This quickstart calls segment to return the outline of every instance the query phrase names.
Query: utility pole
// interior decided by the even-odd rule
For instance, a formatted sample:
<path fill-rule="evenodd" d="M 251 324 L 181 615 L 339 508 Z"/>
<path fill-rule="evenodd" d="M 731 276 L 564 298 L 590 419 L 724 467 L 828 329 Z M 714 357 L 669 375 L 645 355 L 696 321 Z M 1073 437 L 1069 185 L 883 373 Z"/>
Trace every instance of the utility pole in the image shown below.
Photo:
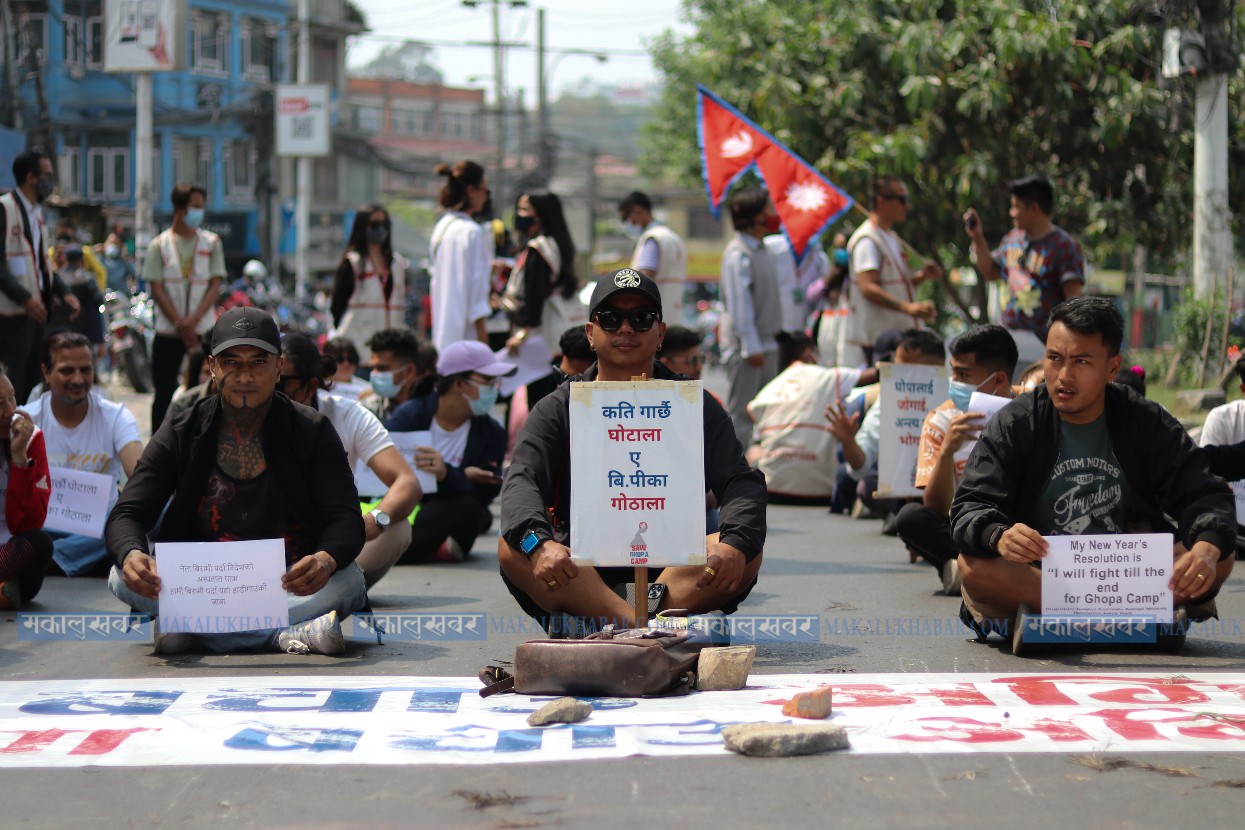
<path fill-rule="evenodd" d="M 552 165 L 549 130 L 547 78 L 546 73 L 545 10 L 540 7 L 537 11 L 537 162 L 537 177 L 546 188 L 551 174 Z"/>
<path fill-rule="evenodd" d="M 295 293 L 299 300 L 306 299 L 309 279 L 307 252 L 310 234 L 311 158 L 304 154 L 297 158 L 296 197 Z M 297 81 L 299 85 L 310 84 L 310 54 L 311 50 L 309 16 L 309 0 L 298 0 L 298 48 Z"/>
<path fill-rule="evenodd" d="M 1231 210 L 1228 200 L 1228 74 L 1240 70 L 1234 39 L 1228 34 L 1227 18 L 1234 13 L 1235 2 L 1224 3 L 1219 0 L 1198 0 L 1197 5 L 1205 43 L 1206 73 L 1197 80 L 1194 158 L 1194 246 L 1193 255 L 1195 295 L 1202 299 L 1213 297 L 1217 284 L 1234 271 L 1234 248 L 1231 233 Z"/>
<path fill-rule="evenodd" d="M 3 31 L 5 56 L 8 56 L 5 62 L 6 104 L 6 124 L 19 133 L 23 127 L 23 118 L 19 92 L 17 57 L 19 53 L 19 42 L 16 17 L 13 10 L 11 0 L 0 0 L 0 27 Z"/>
<path fill-rule="evenodd" d="M 527 6 L 527 0 L 461 0 L 463 7 L 474 8 L 487 1 L 492 7 L 492 26 L 493 34 L 491 43 L 494 51 L 494 90 L 496 107 L 495 112 L 495 167 L 492 177 L 493 204 L 498 212 L 506 202 L 507 174 L 505 169 L 506 147 L 505 102 L 505 67 L 504 42 L 501 36 L 501 5 L 505 3 L 514 8 Z"/>

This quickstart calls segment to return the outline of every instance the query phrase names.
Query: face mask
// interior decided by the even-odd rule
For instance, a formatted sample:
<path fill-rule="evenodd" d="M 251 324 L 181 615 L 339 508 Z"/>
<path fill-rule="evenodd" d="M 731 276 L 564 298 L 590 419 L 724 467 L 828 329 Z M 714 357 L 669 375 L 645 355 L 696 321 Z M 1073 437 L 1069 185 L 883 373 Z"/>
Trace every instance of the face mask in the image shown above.
<path fill-rule="evenodd" d="M 643 233 L 643 227 L 637 223 L 631 222 L 623 222 L 623 230 L 627 237 L 634 239 L 640 237 Z"/>
<path fill-rule="evenodd" d="M 495 386 L 477 386 L 477 390 L 479 395 L 477 399 L 469 399 L 471 409 L 473 416 L 479 416 L 488 415 L 496 403 L 499 395 L 499 389 Z"/>
<path fill-rule="evenodd" d="M 782 228 L 781 218 L 776 215 L 766 216 L 764 221 L 766 230 L 771 234 L 778 233 Z"/>
<path fill-rule="evenodd" d="M 962 412 L 968 411 L 972 396 L 975 392 L 980 391 L 981 387 L 993 380 L 992 376 L 975 386 L 970 383 L 952 380 L 949 383 L 949 397 L 956 408 Z"/>
<path fill-rule="evenodd" d="M 202 223 L 204 218 L 205 212 L 204 208 L 188 208 L 185 216 L 183 220 L 186 225 L 192 229 L 198 229 Z"/>
<path fill-rule="evenodd" d="M 106 245 L 104 250 L 106 258 L 117 258 L 119 255 L 119 251 L 118 246 L 109 244 L 111 245 Z"/>
<path fill-rule="evenodd" d="M 524 216 L 516 215 L 515 222 L 515 227 L 517 231 L 524 234 L 528 234 L 536 222 L 536 216 Z"/>
<path fill-rule="evenodd" d="M 389 231 L 387 227 L 381 226 L 373 226 L 369 225 L 366 232 L 367 240 L 370 244 L 382 245 L 389 239 Z"/>
<path fill-rule="evenodd" d="M 383 398 L 392 398 L 397 396 L 401 390 L 401 385 L 395 381 L 396 372 L 392 371 L 373 371 L 370 376 L 370 384 L 374 392 Z"/>
<path fill-rule="evenodd" d="M 55 181 L 50 177 L 40 177 L 37 181 L 36 189 L 37 199 L 40 202 L 45 201 L 53 192 L 55 188 Z"/>
<path fill-rule="evenodd" d="M 847 266 L 849 263 L 849 254 L 846 248 L 836 248 L 834 251 L 834 262 L 840 266 Z"/>

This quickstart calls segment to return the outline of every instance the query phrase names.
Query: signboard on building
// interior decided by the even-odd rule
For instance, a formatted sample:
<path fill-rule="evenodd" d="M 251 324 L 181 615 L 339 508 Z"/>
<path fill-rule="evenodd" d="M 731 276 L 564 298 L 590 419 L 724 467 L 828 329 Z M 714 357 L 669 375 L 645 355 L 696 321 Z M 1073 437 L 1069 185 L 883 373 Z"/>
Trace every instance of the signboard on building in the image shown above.
<path fill-rule="evenodd" d="M 106 72 L 144 72 L 184 69 L 187 25 L 186 18 L 186 0 L 104 0 L 104 67 Z"/>
<path fill-rule="evenodd" d="M 321 84 L 307 85 L 282 84 L 277 86 L 276 99 L 276 151 L 278 156 L 326 156 L 330 154 L 330 95 L 328 85 Z"/>

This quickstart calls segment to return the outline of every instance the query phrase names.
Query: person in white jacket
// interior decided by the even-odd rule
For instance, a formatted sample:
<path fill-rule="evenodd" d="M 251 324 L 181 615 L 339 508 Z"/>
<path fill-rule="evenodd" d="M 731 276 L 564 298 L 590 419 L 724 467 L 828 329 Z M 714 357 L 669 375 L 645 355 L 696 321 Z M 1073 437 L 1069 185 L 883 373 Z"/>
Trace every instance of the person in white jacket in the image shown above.
<path fill-rule="evenodd" d="M 436 174 L 447 178 L 438 199 L 445 212 L 435 227 L 430 242 L 432 321 L 432 340 L 439 353 L 454 342 L 473 339 L 488 343 L 486 322 L 491 313 L 489 298 L 493 246 L 489 232 L 471 217 L 487 203 L 489 192 L 483 167 L 473 161 L 463 160 L 452 166 L 441 164 L 435 168 Z"/>

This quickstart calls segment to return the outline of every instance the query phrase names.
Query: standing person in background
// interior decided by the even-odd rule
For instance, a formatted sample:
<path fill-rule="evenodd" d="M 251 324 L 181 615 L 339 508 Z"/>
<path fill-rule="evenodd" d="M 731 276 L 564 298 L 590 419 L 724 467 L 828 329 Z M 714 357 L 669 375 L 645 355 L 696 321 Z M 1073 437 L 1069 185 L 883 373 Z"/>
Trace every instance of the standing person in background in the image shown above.
<path fill-rule="evenodd" d="M 392 226 L 389 214 L 382 205 L 372 205 L 356 213 L 348 244 L 336 273 L 331 303 L 335 337 L 345 337 L 366 347 L 361 359 L 367 360 L 366 345 L 373 335 L 382 330 L 404 325 L 406 259 L 392 250 Z"/>
<path fill-rule="evenodd" d="M 106 286 L 108 290 L 116 291 L 125 296 L 129 296 L 132 291 L 132 287 L 137 277 L 133 264 L 126 257 L 124 247 L 120 238 L 117 234 L 113 233 L 106 238 L 103 248 L 103 258 L 102 262 L 106 272 Z"/>
<path fill-rule="evenodd" d="M 71 223 L 64 220 L 57 224 L 56 235 L 56 245 L 49 248 L 49 257 L 55 258 L 53 250 L 66 250 L 71 246 L 77 246 L 81 249 L 83 266 L 90 276 L 97 288 L 102 292 L 107 286 L 107 271 L 90 246 L 82 244 L 78 237 L 76 227 Z"/>
<path fill-rule="evenodd" d="M 651 199 L 643 192 L 633 191 L 618 204 L 618 212 L 626 234 L 637 240 L 631 263 L 632 268 L 653 279 L 661 292 L 665 319 L 679 326 L 685 322 L 683 308 L 687 268 L 685 247 L 682 239 L 666 225 L 653 219 Z"/>
<path fill-rule="evenodd" d="M 782 311 L 776 264 L 762 241 L 764 237 L 777 231 L 781 225 L 768 192 L 752 187 L 733 194 L 730 206 L 732 223 L 737 233 L 724 250 L 721 269 L 721 288 L 726 310 L 720 324 L 722 355 L 730 384 L 726 409 L 730 414 L 740 445 L 746 447 L 752 443 L 752 425 L 746 406 L 778 372 L 778 347 L 776 336 L 781 329 Z"/>
<path fill-rule="evenodd" d="M 782 307 L 782 330 L 789 332 L 804 332 L 808 326 L 809 309 L 806 300 L 806 291 L 811 284 L 824 282 L 830 270 L 829 260 L 817 239 L 811 240 L 803 258 L 797 263 L 794 252 L 786 236 L 781 231 L 764 237 L 764 244 L 774 259 L 778 275 L 780 300 Z"/>
<path fill-rule="evenodd" d="M 849 311 L 839 349 L 838 364 L 873 366 L 872 346 L 879 334 L 888 328 L 907 329 L 934 320 L 937 311 L 931 301 L 915 301 L 915 288 L 927 279 L 940 278 L 943 272 L 939 265 L 931 262 L 915 273 L 908 263 L 902 240 L 892 228 L 907 218 L 909 194 L 906 185 L 896 177 L 882 176 L 875 180 L 873 188 L 873 208 L 868 218 L 852 235 L 848 242 L 851 279 L 847 299 Z"/>
<path fill-rule="evenodd" d="M 17 156 L 12 162 L 12 176 L 18 187 L 0 197 L 0 359 L 7 364 L 17 400 L 24 401 L 39 382 L 40 348 L 43 341 L 48 314 L 55 298 L 70 306 L 71 317 L 76 317 L 80 310 L 77 299 L 55 275 L 46 253 L 48 238 L 41 205 L 56 189 L 52 160 L 45 153 L 35 150 Z"/>
<path fill-rule="evenodd" d="M 486 322 L 491 313 L 489 301 L 490 277 L 493 255 L 493 243 L 490 232 L 471 217 L 483 208 L 490 195 L 483 168 L 473 161 L 463 160 L 451 166 L 439 164 L 433 172 L 447 179 L 438 200 L 445 213 L 435 226 L 430 242 L 432 325 L 432 340 L 439 353 L 452 343 L 465 339 L 488 343 Z"/>
<path fill-rule="evenodd" d="M 200 337 L 211 331 L 216 317 L 214 307 L 226 271 L 221 240 L 216 234 L 201 228 L 205 213 L 206 190 L 198 185 L 180 183 L 173 188 L 170 197 L 174 212 L 171 226 L 151 241 L 144 264 L 143 277 L 149 286 L 155 305 L 156 331 L 152 347 L 152 373 L 154 389 L 151 416 L 151 433 L 155 433 L 162 423 L 178 383 L 178 374 L 186 351 L 199 347 Z"/>
<path fill-rule="evenodd" d="M 523 193 L 516 200 L 516 229 L 521 236 L 523 247 L 502 296 L 502 307 L 511 318 L 514 329 L 506 345 L 511 355 L 516 355 L 527 338 L 535 333 L 541 337 L 551 356 L 563 332 L 571 327 L 586 325 L 588 313 L 576 295 L 579 284 L 574 265 L 575 247 L 567 228 L 560 199 L 553 193 Z M 527 394 L 529 409 L 556 387 L 560 379 L 551 374 L 528 385 Z"/>
<path fill-rule="evenodd" d="M 850 257 L 846 249 L 847 236 L 837 233 L 833 241 L 834 250 L 829 269 L 825 279 L 808 287 L 809 298 L 814 304 L 811 331 L 818 348 L 820 364 L 826 367 L 838 366 L 839 353 L 838 348 L 849 311 L 844 294 L 850 269 Z"/>

